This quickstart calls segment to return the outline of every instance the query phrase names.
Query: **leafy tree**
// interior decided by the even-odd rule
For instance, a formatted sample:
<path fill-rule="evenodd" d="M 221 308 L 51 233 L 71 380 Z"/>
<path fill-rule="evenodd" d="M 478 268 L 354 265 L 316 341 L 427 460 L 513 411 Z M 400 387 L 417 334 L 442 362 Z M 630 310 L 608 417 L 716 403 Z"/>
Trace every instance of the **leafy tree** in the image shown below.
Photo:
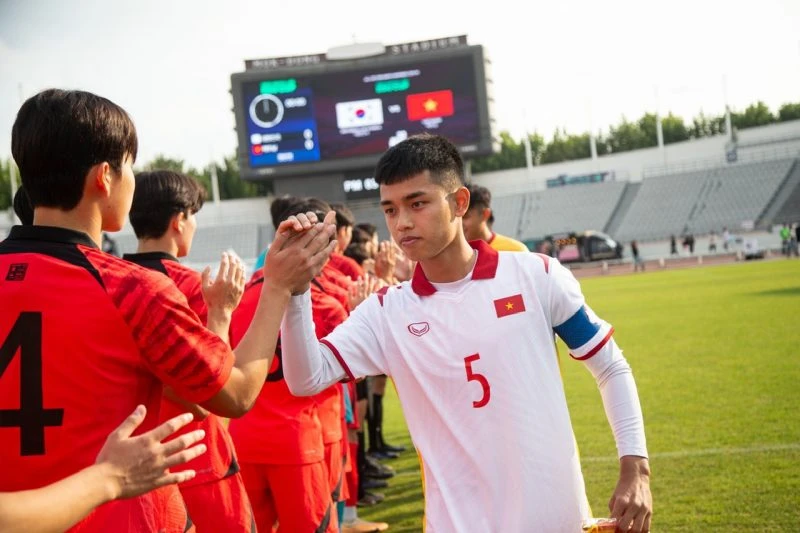
<path fill-rule="evenodd" d="M 587 158 L 591 157 L 590 137 L 589 133 L 585 133 L 578 135 L 570 135 L 564 130 L 557 130 L 552 139 L 547 145 L 541 159 L 541 163 L 551 163 L 563 161 Z M 608 148 L 606 143 L 602 136 L 598 136 L 595 140 L 598 155 L 602 155 L 608 152 Z"/>
<path fill-rule="evenodd" d="M 628 151 L 649 147 L 656 146 L 657 140 L 655 136 L 649 136 L 643 131 L 639 122 L 629 122 L 624 116 L 621 122 L 617 127 L 610 127 L 610 131 L 608 139 L 608 144 L 612 153 Z"/>
<path fill-rule="evenodd" d="M 689 131 L 681 118 L 670 113 L 665 117 L 661 117 L 664 144 L 668 144 L 676 142 L 684 141 L 689 139 Z M 651 113 L 647 113 L 637 122 L 646 139 L 656 139 L 653 145 L 657 145 L 657 132 L 656 115 Z"/>
<path fill-rule="evenodd" d="M 743 113 L 732 113 L 732 123 L 735 128 L 739 129 L 743 129 L 775 123 L 777 120 L 764 102 L 760 101 L 747 107 Z"/>
<path fill-rule="evenodd" d="M 220 199 L 224 200 L 228 199 L 252 197 L 265 196 L 268 190 L 265 182 L 250 182 L 241 179 L 237 161 L 235 155 L 224 158 L 222 166 L 216 163 L 212 163 L 216 168 L 220 192 Z M 209 192 L 209 197 L 211 190 L 211 172 L 209 165 L 203 172 L 199 178 Z"/>
<path fill-rule="evenodd" d="M 487 172 L 521 167 L 525 167 L 525 153 L 523 144 L 517 141 L 505 130 L 500 133 L 500 152 L 492 155 L 475 158 L 471 163 L 472 172 L 477 173 Z"/>
<path fill-rule="evenodd" d="M 716 116 L 706 116 L 702 111 L 698 116 L 694 117 L 692 126 L 688 130 L 689 138 L 698 138 L 707 137 L 724 133 L 725 127 L 725 119 L 724 115 Z"/>
<path fill-rule="evenodd" d="M 8 209 L 11 205 L 12 198 L 11 197 L 11 171 L 10 166 L 14 163 L 9 159 L 4 161 L 0 159 L 0 210 Z"/>
<path fill-rule="evenodd" d="M 800 102 L 798 103 L 787 103 L 781 106 L 778 113 L 778 121 L 781 122 L 800 119 Z"/>

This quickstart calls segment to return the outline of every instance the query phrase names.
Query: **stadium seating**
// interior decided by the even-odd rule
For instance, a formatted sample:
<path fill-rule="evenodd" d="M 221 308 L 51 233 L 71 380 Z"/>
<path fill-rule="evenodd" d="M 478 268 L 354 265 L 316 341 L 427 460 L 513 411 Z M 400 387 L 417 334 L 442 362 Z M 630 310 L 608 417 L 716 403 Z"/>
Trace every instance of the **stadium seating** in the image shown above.
<path fill-rule="evenodd" d="M 619 240 L 649 240 L 687 233 L 704 234 L 712 231 L 721 232 L 723 227 L 740 228 L 743 221 L 756 223 L 791 168 L 793 160 L 783 159 L 735 165 L 649 178 L 644 180 L 637 196 L 614 237 Z"/>
<path fill-rule="evenodd" d="M 191 264 L 212 264 L 218 262 L 221 252 L 233 249 L 243 259 L 250 260 L 258 256 L 261 251 L 258 243 L 264 239 L 259 239 L 259 232 L 264 231 L 262 226 L 255 224 L 235 224 L 237 225 L 205 226 L 198 227 L 187 262 Z M 137 251 L 137 238 L 131 233 L 113 235 L 117 243 L 121 253 L 131 253 Z"/>
<path fill-rule="evenodd" d="M 543 237 L 547 235 L 566 231 L 603 230 L 618 204 L 625 187 L 625 182 L 609 182 L 595 184 L 566 186 L 493 199 L 493 204 L 496 220 L 495 227 L 497 232 L 509 235 L 523 240 Z M 518 229 L 513 227 L 511 220 L 515 215 L 518 204 L 520 213 Z"/>

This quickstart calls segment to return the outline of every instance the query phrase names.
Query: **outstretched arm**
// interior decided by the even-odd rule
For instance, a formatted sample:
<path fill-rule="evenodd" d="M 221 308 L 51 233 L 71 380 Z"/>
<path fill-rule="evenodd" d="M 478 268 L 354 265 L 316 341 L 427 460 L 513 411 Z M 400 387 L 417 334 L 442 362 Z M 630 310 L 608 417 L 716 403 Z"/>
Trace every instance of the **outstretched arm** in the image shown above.
<path fill-rule="evenodd" d="M 330 211 L 322 224 L 316 222 L 316 216 L 311 213 L 290 217 L 280 225 L 265 260 L 264 279 L 257 308 L 250 326 L 234 350 L 236 361 L 229 378 L 221 390 L 204 405 L 211 411 L 224 416 L 238 417 L 246 413 L 256 400 L 271 365 L 277 342 L 282 316 L 292 294 L 307 291 L 311 279 L 317 274 L 328 258 L 337 241 L 331 239 L 335 232 L 335 213 Z"/>
<path fill-rule="evenodd" d="M 348 376 L 346 372 L 328 347 L 317 341 L 312 315 L 310 291 L 291 298 L 281 326 L 281 340 L 283 356 L 282 360 L 286 382 L 292 394 L 299 396 L 310 396 L 318 393 Z"/>
<path fill-rule="evenodd" d="M 192 416 L 188 414 L 181 415 L 140 436 L 130 436 L 145 418 L 146 410 L 140 405 L 109 437 L 98 455 L 96 463 L 62 480 L 39 489 L 0 494 L 0 531 L 8 533 L 22 532 L 31 533 L 63 531 L 70 528 L 101 504 L 117 499 L 133 497 L 165 485 L 187 481 L 196 475 L 192 469 L 171 474 L 168 469 L 188 462 L 206 451 L 205 445 L 192 446 L 204 437 L 202 430 L 183 435 L 166 443 L 161 443 L 192 420 Z"/>
<path fill-rule="evenodd" d="M 640 533 L 649 532 L 652 513 L 652 496 L 650 490 L 650 470 L 647 453 L 642 413 L 636 386 L 630 367 L 615 342 L 611 337 L 602 348 L 586 361 L 586 365 L 593 375 L 598 384 L 606 413 L 614 435 L 620 459 L 620 476 L 614 492 L 609 502 L 609 508 L 612 518 L 617 518 L 619 522 L 619 530 Z"/>

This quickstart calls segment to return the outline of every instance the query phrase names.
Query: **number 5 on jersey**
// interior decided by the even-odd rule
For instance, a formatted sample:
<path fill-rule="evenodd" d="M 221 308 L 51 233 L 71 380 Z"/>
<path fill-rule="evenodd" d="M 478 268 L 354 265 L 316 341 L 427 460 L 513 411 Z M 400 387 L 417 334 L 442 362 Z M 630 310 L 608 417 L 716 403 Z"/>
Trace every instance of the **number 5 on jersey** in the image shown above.
<path fill-rule="evenodd" d="M 473 371 L 472 363 L 480 359 L 480 354 L 473 354 L 464 359 L 467 378 L 467 381 L 476 381 L 481 385 L 482 391 L 482 397 L 478 400 L 473 401 L 473 408 L 481 408 L 488 404 L 491 394 L 490 384 L 484 375 Z"/>

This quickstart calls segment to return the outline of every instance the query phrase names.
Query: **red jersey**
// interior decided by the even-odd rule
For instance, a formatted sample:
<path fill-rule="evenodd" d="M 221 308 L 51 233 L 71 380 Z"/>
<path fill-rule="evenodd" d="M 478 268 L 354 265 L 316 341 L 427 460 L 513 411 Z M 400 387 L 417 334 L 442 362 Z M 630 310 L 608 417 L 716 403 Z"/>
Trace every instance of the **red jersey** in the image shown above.
<path fill-rule="evenodd" d="M 1 491 L 16 491 L 40 487 L 62 479 L 93 463 L 108 435 L 141 403 L 149 410 L 139 433 L 157 426 L 163 382 L 188 401 L 202 404 L 217 393 L 229 378 L 234 359 L 231 349 L 200 322 L 183 295 L 168 278 L 105 253 L 84 233 L 53 227 L 29 226 L 13 228 L 8 238 L 0 244 L 0 436 Z M 97 509 L 79 525 L 83 531 L 110 530 L 114 520 L 125 519 L 127 530 L 162 523 L 155 497 L 165 501 L 174 499 L 163 495 L 178 491 L 172 486 L 135 498 L 112 502 Z"/>
<path fill-rule="evenodd" d="M 331 253 L 329 261 L 331 265 L 353 281 L 357 280 L 365 277 L 365 273 L 362 267 L 354 259 L 338 253 Z"/>
<path fill-rule="evenodd" d="M 345 310 L 349 310 L 349 288 L 353 282 L 345 275 L 337 269 L 336 269 L 329 260 L 324 266 L 316 279 L 324 288 L 327 293 L 339 301 Z"/>
<path fill-rule="evenodd" d="M 233 442 L 220 417 L 211 413 L 203 420 L 189 423 L 179 434 L 201 429 L 205 431 L 206 436 L 203 441 L 207 446 L 207 452 L 182 466 L 172 468 L 171 471 L 196 470 L 197 476 L 180 486 L 188 487 L 222 479 L 238 472 L 239 468 L 235 455 Z M 207 309 L 202 292 L 202 277 L 198 272 L 180 263 L 178 259 L 169 254 L 161 252 L 125 254 L 123 259 L 162 273 L 168 276 L 186 297 L 190 307 L 198 316 L 202 323 L 207 323 Z M 161 420 L 165 421 L 186 411 L 186 408 L 164 397 L 161 404 Z"/>
<path fill-rule="evenodd" d="M 285 464 L 307 464 L 323 461 L 324 455 L 321 426 L 315 397 L 295 397 L 289 390 L 283 377 L 280 344 L 279 340 L 270 371 L 252 409 L 242 417 L 231 421 L 229 429 L 242 463 Z M 241 301 L 233 315 L 230 331 L 231 345 L 236 346 L 248 329 L 255 313 L 263 285 L 263 277 L 258 270 L 247 286 Z"/>
<path fill-rule="evenodd" d="M 312 317 L 314 321 L 317 338 L 321 339 L 330 333 L 340 324 L 346 320 L 348 315 L 347 311 L 337 299 L 330 295 L 326 289 L 326 285 L 315 279 L 311 284 Z M 343 400 L 340 385 L 336 384 L 323 391 L 315 396 L 318 406 L 320 419 L 323 429 L 323 442 L 328 444 L 342 440 L 343 436 L 342 428 L 343 412 Z"/>

